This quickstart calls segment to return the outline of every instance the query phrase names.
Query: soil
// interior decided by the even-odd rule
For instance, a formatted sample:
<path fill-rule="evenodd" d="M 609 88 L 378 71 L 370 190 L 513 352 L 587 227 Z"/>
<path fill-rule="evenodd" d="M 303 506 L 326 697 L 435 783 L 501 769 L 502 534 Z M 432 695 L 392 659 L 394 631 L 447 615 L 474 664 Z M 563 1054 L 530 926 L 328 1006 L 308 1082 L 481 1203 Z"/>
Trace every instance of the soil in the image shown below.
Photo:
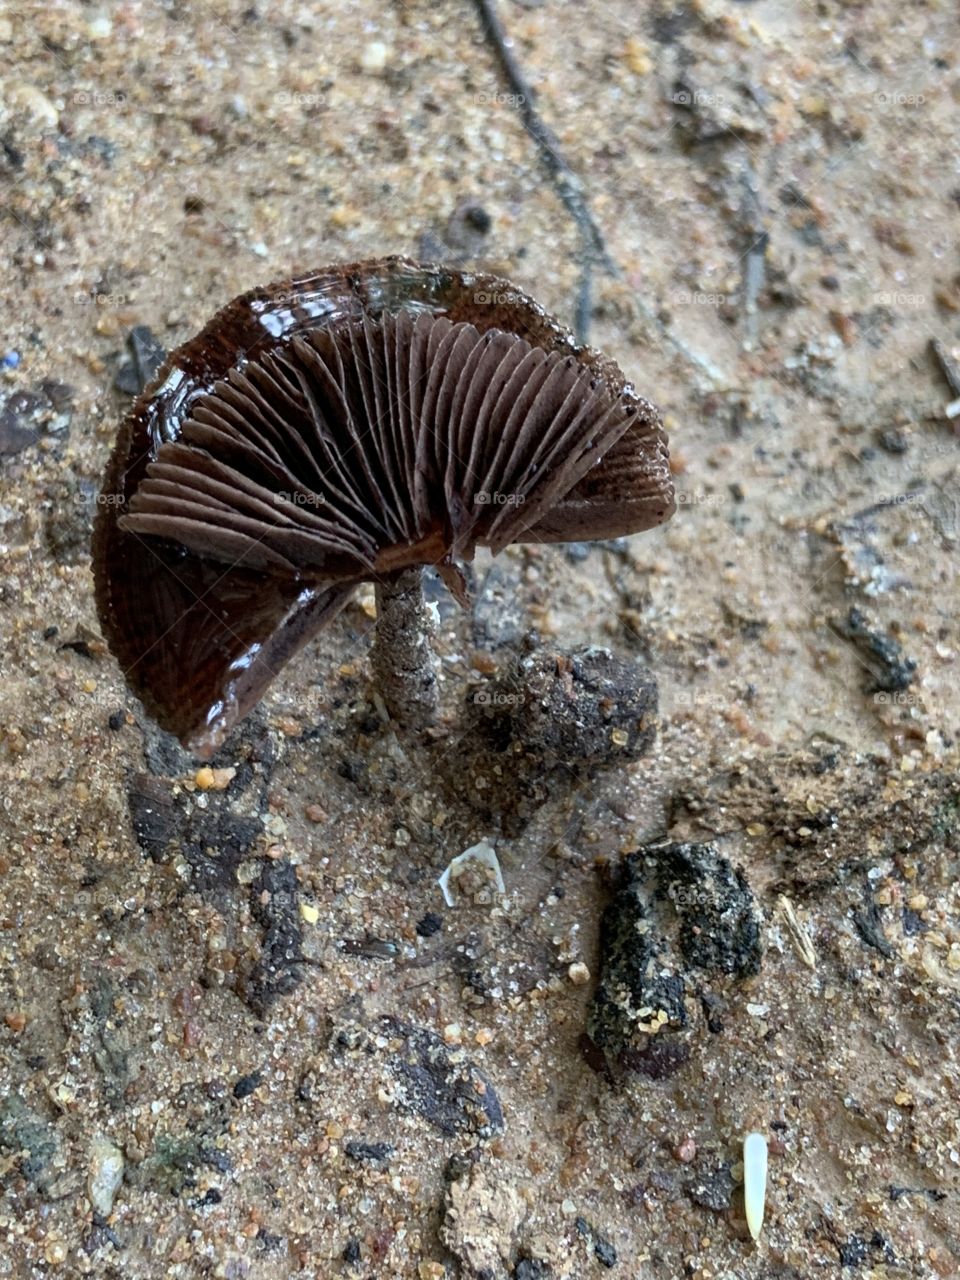
<path fill-rule="evenodd" d="M 591 336 L 666 413 L 680 506 L 665 528 L 616 543 L 513 549 L 472 565 L 470 613 L 434 582 L 442 712 L 436 731 L 415 737 L 386 722 L 368 687 L 373 588 L 295 659 L 208 768 L 149 723 L 99 636 L 90 575 L 89 528 L 117 422 L 158 361 L 239 291 L 329 263 L 395 252 L 501 273 L 569 322 L 579 293 L 578 236 L 467 2 L 90 5 L 68 0 L 0 12 L 0 226 L 7 302 L 0 327 L 0 1277 L 471 1277 L 744 1280 L 960 1276 L 960 844 L 958 564 L 960 278 L 955 123 L 960 84 L 954 14 L 946 4 L 500 0 L 499 14 L 620 271 L 594 273 Z M 640 719 L 602 745 L 591 703 L 580 747 L 552 716 L 553 682 L 599 648 Z M 771 1147 L 766 1223 L 755 1245 L 742 1215 L 742 1138 L 754 1129 Z M 456 879 L 449 907 L 437 880 L 452 859 L 485 838 L 495 845 L 506 893 L 481 861 Z"/>

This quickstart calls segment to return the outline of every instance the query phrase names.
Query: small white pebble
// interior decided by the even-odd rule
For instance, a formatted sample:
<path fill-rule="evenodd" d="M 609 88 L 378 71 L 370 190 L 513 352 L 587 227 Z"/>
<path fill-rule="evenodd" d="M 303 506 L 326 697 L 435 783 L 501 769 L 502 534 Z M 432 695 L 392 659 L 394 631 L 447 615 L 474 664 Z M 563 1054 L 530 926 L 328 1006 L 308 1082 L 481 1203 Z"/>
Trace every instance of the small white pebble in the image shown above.
<path fill-rule="evenodd" d="M 89 1199 L 94 1210 L 105 1219 L 110 1216 L 116 1194 L 123 1180 L 124 1168 L 124 1158 L 120 1149 L 106 1137 L 98 1134 L 94 1139 L 91 1147 L 87 1189 Z"/>
<path fill-rule="evenodd" d="M 586 964 L 579 962 L 575 962 L 570 965 L 568 969 L 568 976 L 571 982 L 577 986 L 584 986 L 590 981 L 590 971 Z"/>
<path fill-rule="evenodd" d="M 762 1228 L 764 1216 L 767 1173 L 768 1150 L 766 1138 L 758 1132 L 751 1132 L 745 1137 L 743 1148 L 744 1182 L 744 1198 L 747 1224 L 752 1238 L 756 1241 L 759 1237 Z"/>
<path fill-rule="evenodd" d="M 374 41 L 366 44 L 361 57 L 361 65 L 364 71 L 371 72 L 382 72 L 386 66 L 392 51 L 389 46 L 380 41 Z"/>

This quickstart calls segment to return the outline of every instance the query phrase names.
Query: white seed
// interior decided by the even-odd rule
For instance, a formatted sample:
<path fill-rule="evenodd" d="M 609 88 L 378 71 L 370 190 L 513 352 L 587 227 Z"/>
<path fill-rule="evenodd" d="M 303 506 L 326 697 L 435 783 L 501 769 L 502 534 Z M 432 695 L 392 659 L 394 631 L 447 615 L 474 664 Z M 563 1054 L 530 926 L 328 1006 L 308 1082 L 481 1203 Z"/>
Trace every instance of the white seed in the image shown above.
<path fill-rule="evenodd" d="M 758 1240 L 762 1227 L 764 1214 L 767 1172 L 768 1149 L 765 1137 L 757 1132 L 752 1132 L 745 1136 L 743 1150 L 744 1174 L 744 1195 L 747 1224 L 753 1239 Z"/>

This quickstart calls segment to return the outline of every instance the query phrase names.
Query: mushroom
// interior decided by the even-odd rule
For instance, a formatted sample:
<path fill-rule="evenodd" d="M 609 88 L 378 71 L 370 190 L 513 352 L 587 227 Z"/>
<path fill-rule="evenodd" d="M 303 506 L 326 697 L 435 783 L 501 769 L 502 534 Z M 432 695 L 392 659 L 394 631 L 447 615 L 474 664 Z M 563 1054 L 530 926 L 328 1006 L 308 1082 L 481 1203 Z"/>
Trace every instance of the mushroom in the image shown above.
<path fill-rule="evenodd" d="M 204 759 L 210 756 L 296 651 L 336 616 L 362 581 L 376 583 L 378 616 L 372 666 L 389 713 L 413 729 L 429 724 L 437 698 L 421 588 L 422 565 L 433 565 L 462 605 L 468 597 L 457 561 L 471 559 L 478 544 L 498 552 L 510 544 L 618 537 L 662 523 L 675 509 L 665 438 L 657 409 L 637 394 L 613 361 L 576 343 L 571 333 L 506 281 L 394 257 L 329 268 L 247 293 L 228 304 L 196 337 L 172 353 L 120 428 L 99 501 L 93 544 L 97 604 L 104 633 L 131 687 L 158 722 Z"/>

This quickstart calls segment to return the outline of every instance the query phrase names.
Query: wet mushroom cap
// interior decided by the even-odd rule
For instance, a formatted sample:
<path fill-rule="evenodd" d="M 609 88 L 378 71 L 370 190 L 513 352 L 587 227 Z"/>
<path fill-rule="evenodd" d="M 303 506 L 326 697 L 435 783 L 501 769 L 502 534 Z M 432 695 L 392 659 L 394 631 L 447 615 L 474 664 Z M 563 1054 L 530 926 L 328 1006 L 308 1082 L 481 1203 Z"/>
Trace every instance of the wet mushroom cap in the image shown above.
<path fill-rule="evenodd" d="M 589 348 L 577 348 L 571 333 L 504 281 L 391 258 L 334 268 L 254 291 L 231 302 L 199 335 L 171 355 L 121 427 L 100 498 L 93 547 L 97 602 L 105 635 L 131 686 L 157 721 L 202 756 L 210 756 L 295 651 L 338 613 L 359 583 L 416 564 L 436 565 L 457 591 L 456 558 L 471 559 L 478 544 L 497 552 L 513 542 L 553 542 L 622 536 L 660 524 L 675 509 L 665 439 L 656 407 L 636 394 L 615 363 Z"/>

